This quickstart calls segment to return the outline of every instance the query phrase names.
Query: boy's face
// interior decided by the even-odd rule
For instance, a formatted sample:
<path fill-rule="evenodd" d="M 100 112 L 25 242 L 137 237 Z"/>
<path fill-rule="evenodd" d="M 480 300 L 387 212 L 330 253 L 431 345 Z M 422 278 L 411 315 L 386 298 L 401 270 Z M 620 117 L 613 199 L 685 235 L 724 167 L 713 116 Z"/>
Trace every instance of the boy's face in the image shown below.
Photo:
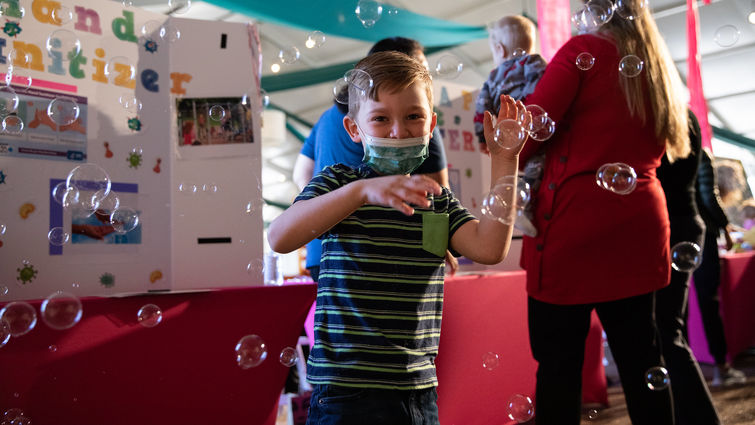
<path fill-rule="evenodd" d="M 421 137 L 432 132 L 436 124 L 436 116 L 429 105 L 424 82 L 418 82 L 403 90 L 395 92 L 389 92 L 384 89 L 378 91 L 378 101 L 367 98 L 361 101 L 357 115 L 353 120 L 348 114 L 344 119 L 344 125 L 351 138 L 355 142 L 361 142 L 358 127 L 367 135 L 380 138 L 391 138 L 400 139 Z"/>

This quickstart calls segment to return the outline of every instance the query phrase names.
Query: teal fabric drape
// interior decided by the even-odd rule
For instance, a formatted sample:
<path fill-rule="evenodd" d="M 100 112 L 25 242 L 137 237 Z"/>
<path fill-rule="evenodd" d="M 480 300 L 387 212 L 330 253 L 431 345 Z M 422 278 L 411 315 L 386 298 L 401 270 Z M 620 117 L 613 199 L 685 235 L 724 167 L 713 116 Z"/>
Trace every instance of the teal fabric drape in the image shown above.
<path fill-rule="evenodd" d="M 387 5 L 379 19 L 372 28 L 365 28 L 355 14 L 357 0 L 289 0 L 285 1 L 263 0 L 205 0 L 211 4 L 264 21 L 308 31 L 319 30 L 326 34 L 374 42 L 388 37 L 401 36 L 416 39 L 427 47 L 455 45 L 487 37 L 486 29 L 482 26 L 471 26 L 434 18 Z M 387 13 L 389 6 L 395 13 Z"/>
<path fill-rule="evenodd" d="M 292 89 L 327 82 L 333 82 L 342 77 L 348 70 L 353 68 L 356 62 L 346 62 L 302 71 L 297 71 L 283 74 L 263 76 L 261 82 L 262 88 L 269 93 L 275 91 Z M 454 46 L 441 46 L 424 49 L 427 55 L 449 48 Z"/>

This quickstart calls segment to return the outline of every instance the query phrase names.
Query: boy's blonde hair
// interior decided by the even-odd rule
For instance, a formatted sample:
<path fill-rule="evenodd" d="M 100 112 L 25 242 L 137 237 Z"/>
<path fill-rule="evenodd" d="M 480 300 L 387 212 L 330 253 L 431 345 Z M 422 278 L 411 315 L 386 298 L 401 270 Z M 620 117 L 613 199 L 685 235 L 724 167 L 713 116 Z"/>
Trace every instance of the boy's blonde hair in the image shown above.
<path fill-rule="evenodd" d="M 379 90 L 386 90 L 392 93 L 404 90 L 416 83 L 424 83 L 429 108 L 432 112 L 433 104 L 432 79 L 427 69 L 418 61 L 403 53 L 392 51 L 385 51 L 372 54 L 363 59 L 354 68 L 365 72 L 353 72 L 354 77 L 349 86 L 349 109 L 348 114 L 352 119 L 356 118 L 361 103 L 367 98 L 378 101 Z M 369 79 L 373 80 L 370 88 Z"/>
<path fill-rule="evenodd" d="M 533 22 L 529 19 L 523 16 L 517 15 L 506 16 L 489 25 L 489 41 L 491 45 L 491 49 L 495 52 L 494 46 L 500 44 L 504 46 L 510 55 L 515 49 L 521 48 L 528 54 L 534 51 L 536 36 L 536 28 Z"/>

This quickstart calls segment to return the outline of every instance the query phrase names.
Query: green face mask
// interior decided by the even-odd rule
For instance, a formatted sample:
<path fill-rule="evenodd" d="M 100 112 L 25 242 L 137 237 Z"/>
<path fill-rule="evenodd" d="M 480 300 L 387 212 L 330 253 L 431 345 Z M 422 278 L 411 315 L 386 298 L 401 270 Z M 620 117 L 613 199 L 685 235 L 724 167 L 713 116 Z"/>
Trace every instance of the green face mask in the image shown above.
<path fill-rule="evenodd" d="M 364 147 L 364 154 L 363 161 L 379 173 L 386 175 L 409 174 L 418 168 L 428 156 L 429 152 L 428 148 L 429 144 L 430 134 L 425 135 L 421 137 L 401 139 L 381 138 L 366 135 L 360 128 L 359 131 Z"/>

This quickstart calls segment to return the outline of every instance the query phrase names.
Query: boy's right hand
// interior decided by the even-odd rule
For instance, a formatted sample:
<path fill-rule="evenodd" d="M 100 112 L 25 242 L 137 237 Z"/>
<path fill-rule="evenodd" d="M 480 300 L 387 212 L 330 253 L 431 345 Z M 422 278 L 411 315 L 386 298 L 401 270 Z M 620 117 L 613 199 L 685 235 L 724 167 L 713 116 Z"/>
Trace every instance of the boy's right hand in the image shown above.
<path fill-rule="evenodd" d="M 509 149 L 502 148 L 495 140 L 495 127 L 498 122 L 508 119 L 515 120 L 519 117 L 524 117 L 522 126 L 527 127 L 532 119 L 531 115 L 526 109 L 525 105 L 520 101 L 516 101 L 511 97 L 507 95 L 501 95 L 500 102 L 500 108 L 497 117 L 494 117 L 489 111 L 485 111 L 483 124 L 484 132 L 488 150 L 490 155 L 502 154 L 509 157 L 516 157 L 522 149 L 527 139 L 526 138 L 519 144 Z"/>
<path fill-rule="evenodd" d="M 362 180 L 362 195 L 363 203 L 391 207 L 407 215 L 412 215 L 415 211 L 409 204 L 425 207 L 430 207 L 430 202 L 427 198 L 428 192 L 437 195 L 441 194 L 441 187 L 437 182 L 423 175 L 391 175 Z"/>

